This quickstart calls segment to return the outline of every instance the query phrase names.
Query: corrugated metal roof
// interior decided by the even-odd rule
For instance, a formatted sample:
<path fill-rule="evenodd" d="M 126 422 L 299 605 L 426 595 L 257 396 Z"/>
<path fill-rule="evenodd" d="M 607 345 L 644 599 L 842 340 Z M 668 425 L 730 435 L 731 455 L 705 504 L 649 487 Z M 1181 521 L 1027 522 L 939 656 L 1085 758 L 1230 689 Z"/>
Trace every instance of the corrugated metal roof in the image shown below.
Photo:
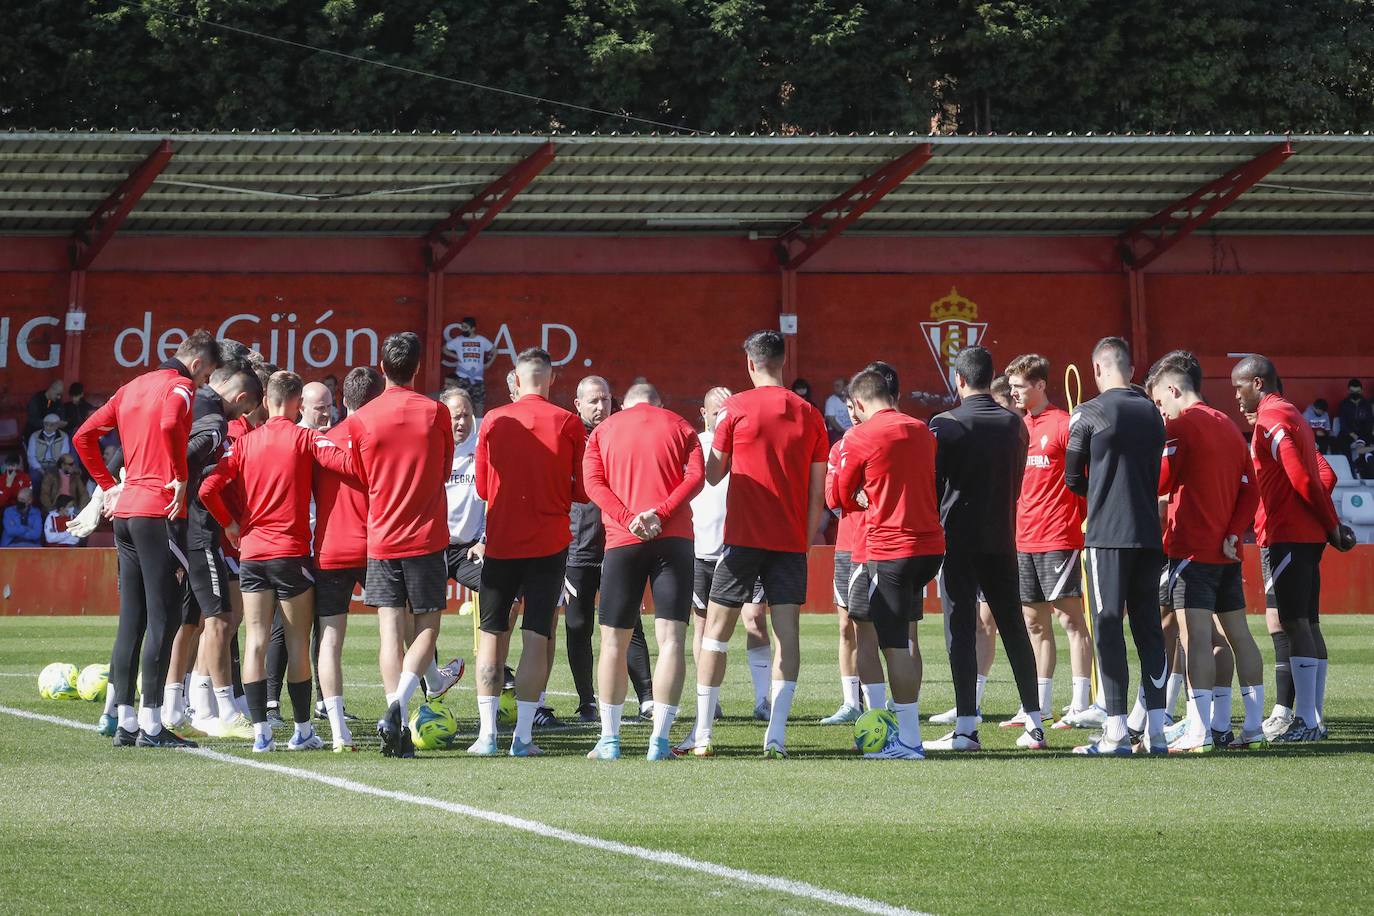
<path fill-rule="evenodd" d="M 919 143 L 931 143 L 934 157 L 858 221 L 850 233 L 913 234 L 1021 233 L 1115 235 L 1277 144 L 1291 140 L 1295 154 L 1210 224 L 1222 232 L 1347 233 L 1374 231 L 1374 135 L 931 136 L 911 135 L 835 136 L 354 134 L 0 131 L 0 234 L 70 233 L 164 139 L 171 140 L 175 155 L 129 217 L 122 231 L 144 233 L 422 234 L 482 187 L 551 139 L 558 156 L 486 231 L 526 233 L 781 232 L 867 174 Z"/>

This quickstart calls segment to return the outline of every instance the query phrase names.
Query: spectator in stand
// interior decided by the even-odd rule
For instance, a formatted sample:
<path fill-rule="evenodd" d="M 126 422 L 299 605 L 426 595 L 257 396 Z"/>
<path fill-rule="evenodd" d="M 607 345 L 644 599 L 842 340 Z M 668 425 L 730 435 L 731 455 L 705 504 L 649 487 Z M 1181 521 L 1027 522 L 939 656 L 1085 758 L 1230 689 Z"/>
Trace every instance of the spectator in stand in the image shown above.
<path fill-rule="evenodd" d="M 811 394 L 811 387 L 808 381 L 802 378 L 798 378 L 792 383 L 791 388 L 792 392 L 810 404 L 812 403 Z"/>
<path fill-rule="evenodd" d="M 57 378 L 47 388 L 34 394 L 28 403 L 24 431 L 25 440 L 43 428 L 45 418 L 50 414 L 62 415 L 65 408 L 63 402 L 63 382 Z"/>
<path fill-rule="evenodd" d="M 825 402 L 823 413 L 831 444 L 837 441 L 851 427 L 852 423 L 846 403 L 848 385 L 846 380 L 838 377 L 833 383 L 832 392 Z"/>
<path fill-rule="evenodd" d="M 55 470 L 61 457 L 71 453 L 71 440 L 61 429 L 63 422 L 58 414 L 50 413 L 42 418 L 42 428 L 29 437 L 27 449 L 30 475 L 35 485 L 40 485 L 42 476 Z"/>
<path fill-rule="evenodd" d="M 39 490 L 39 504 L 44 512 L 50 512 L 59 505 L 59 501 L 64 497 L 70 500 L 74 507 L 73 516 L 84 508 L 90 497 L 84 476 L 77 466 L 74 454 L 67 454 L 62 456 L 53 472 L 44 475 Z"/>
<path fill-rule="evenodd" d="M 68 526 L 76 514 L 71 497 L 64 495 L 59 497 L 56 504 L 46 517 L 43 530 L 44 540 L 48 546 L 76 547 L 83 545 L 83 541 L 68 530 Z"/>
<path fill-rule="evenodd" d="M 3 464 L 3 468 L 0 472 L 0 512 L 16 502 L 19 491 L 32 486 L 31 478 L 23 469 L 23 465 L 17 452 L 6 455 Z"/>
<path fill-rule="evenodd" d="M 451 377 L 459 387 L 468 392 L 478 416 L 484 414 L 485 394 L 484 372 L 494 363 L 496 355 L 492 341 L 476 333 L 477 319 L 472 316 L 466 316 L 458 324 L 458 335 L 448 340 L 444 347 L 457 358 L 457 364 Z"/>
<path fill-rule="evenodd" d="M 1318 398 L 1307 408 L 1303 415 L 1305 419 L 1313 431 L 1318 452 L 1322 454 L 1330 454 L 1332 450 L 1333 436 L 1332 422 L 1327 401 L 1322 398 Z"/>
<path fill-rule="evenodd" d="M 62 406 L 62 415 L 65 422 L 64 429 L 69 435 L 79 429 L 88 417 L 95 412 L 99 405 L 93 403 L 86 398 L 83 384 L 75 381 L 70 387 L 68 393 L 68 402 Z"/>
<path fill-rule="evenodd" d="M 42 518 L 41 511 L 33 505 L 32 489 L 25 487 L 18 492 L 16 503 L 3 511 L 3 533 L 0 533 L 0 547 L 41 547 Z"/>
<path fill-rule="evenodd" d="M 319 380 L 329 390 L 331 403 L 330 416 L 330 422 L 326 428 L 331 428 L 339 423 L 347 414 L 347 408 L 343 403 L 338 391 L 338 378 L 333 374 L 328 374 Z"/>
<path fill-rule="evenodd" d="M 1351 454 L 1356 442 L 1362 440 L 1366 445 L 1374 441 L 1374 404 L 1364 397 L 1361 380 L 1352 377 L 1348 383 L 1348 397 L 1342 401 L 1338 409 L 1339 427 L 1337 433 L 1340 453 Z"/>

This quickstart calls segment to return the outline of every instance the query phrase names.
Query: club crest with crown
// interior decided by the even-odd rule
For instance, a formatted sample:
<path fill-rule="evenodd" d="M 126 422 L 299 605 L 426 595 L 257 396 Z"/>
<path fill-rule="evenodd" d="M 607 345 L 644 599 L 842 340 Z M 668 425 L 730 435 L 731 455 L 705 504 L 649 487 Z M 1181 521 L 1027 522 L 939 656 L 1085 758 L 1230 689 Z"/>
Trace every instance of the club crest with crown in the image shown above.
<path fill-rule="evenodd" d="M 930 307 L 930 321 L 921 321 L 920 325 L 927 344 L 939 368 L 951 395 L 955 394 L 955 372 L 953 367 L 954 359 L 963 348 L 981 344 L 987 328 L 987 322 L 977 322 L 978 308 L 975 302 L 960 295 L 956 288 L 951 288 L 949 295 L 932 303 Z"/>

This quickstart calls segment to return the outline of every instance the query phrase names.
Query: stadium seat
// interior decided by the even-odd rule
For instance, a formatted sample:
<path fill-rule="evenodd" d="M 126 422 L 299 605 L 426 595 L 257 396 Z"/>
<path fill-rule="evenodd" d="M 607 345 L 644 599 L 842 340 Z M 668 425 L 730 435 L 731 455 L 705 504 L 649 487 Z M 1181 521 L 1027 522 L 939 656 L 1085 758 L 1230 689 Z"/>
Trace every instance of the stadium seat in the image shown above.
<path fill-rule="evenodd" d="M 12 417 L 0 417 L 0 450 L 14 449 L 21 442 L 19 421 Z"/>
<path fill-rule="evenodd" d="M 1344 521 L 1354 527 L 1374 526 L 1374 494 L 1370 494 L 1366 489 L 1361 488 L 1357 491 L 1344 493 L 1341 505 L 1338 507 L 1339 513 Z"/>
<path fill-rule="evenodd" d="M 1343 490 L 1355 488 L 1362 488 L 1362 484 L 1353 474 L 1349 461 L 1345 455 L 1332 455 L 1325 456 L 1336 476 L 1336 491 L 1339 492 Z"/>

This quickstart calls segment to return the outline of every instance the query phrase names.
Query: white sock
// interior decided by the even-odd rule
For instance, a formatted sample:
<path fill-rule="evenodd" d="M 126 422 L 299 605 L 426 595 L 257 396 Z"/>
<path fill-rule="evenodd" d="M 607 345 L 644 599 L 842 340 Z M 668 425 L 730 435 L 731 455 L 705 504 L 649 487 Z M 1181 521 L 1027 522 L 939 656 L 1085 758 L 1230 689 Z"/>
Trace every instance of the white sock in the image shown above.
<path fill-rule="evenodd" d="M 407 715 L 409 701 L 421 684 L 418 676 L 408 671 L 402 671 L 399 677 L 397 691 L 397 701 L 401 708 L 403 719 Z"/>
<path fill-rule="evenodd" d="M 1130 713 L 1127 718 L 1127 724 L 1130 729 L 1137 731 L 1142 731 L 1146 728 L 1148 720 L 1147 710 L 1145 706 L 1143 688 L 1138 693 L 1135 703 Z"/>
<path fill-rule="evenodd" d="M 1232 688 L 1228 687 L 1213 689 L 1211 698 L 1212 706 L 1212 712 L 1210 726 L 1214 731 L 1223 732 L 1230 730 L 1231 724 Z"/>
<path fill-rule="evenodd" d="M 1153 742 L 1153 739 L 1158 738 L 1160 743 L 1164 743 L 1164 736 L 1166 717 L 1166 711 L 1162 709 L 1149 710 L 1147 714 L 1147 726 L 1146 730 L 1147 738 Z"/>
<path fill-rule="evenodd" d="M 1175 672 L 1170 675 L 1166 684 L 1165 705 L 1165 710 L 1171 717 L 1175 715 L 1178 699 L 1182 692 L 1185 685 L 1185 676 L 1181 673 Z"/>
<path fill-rule="evenodd" d="M 185 697 L 183 684 L 179 681 L 175 683 L 169 683 L 164 687 L 163 707 L 167 709 L 170 716 L 175 717 L 179 711 L 184 710 Z"/>
<path fill-rule="evenodd" d="M 399 693 L 385 693 L 385 700 L 388 707 L 393 703 L 398 702 Z"/>
<path fill-rule="evenodd" d="M 983 700 L 988 679 L 986 675 L 978 674 L 976 684 L 976 705 L 980 712 L 982 700 Z"/>
<path fill-rule="evenodd" d="M 796 681 L 772 680 L 771 685 L 771 710 L 769 722 L 766 730 L 764 743 L 765 749 L 770 744 L 775 743 L 780 746 L 785 746 L 786 725 L 796 688 Z"/>
<path fill-rule="evenodd" d="M 1295 655 L 1290 658 L 1295 690 L 1295 712 L 1298 717 L 1302 718 L 1308 727 L 1316 727 L 1318 712 L 1316 706 L 1316 685 L 1318 670 L 1318 659 L 1311 657 L 1300 657 Z"/>
<path fill-rule="evenodd" d="M 1053 691 L 1053 678 L 1037 678 L 1037 682 L 1040 705 L 1040 713 L 1041 717 L 1052 715 Z"/>
<path fill-rule="evenodd" d="M 1253 733 L 1256 729 L 1260 728 L 1263 718 L 1264 694 L 1264 686 L 1262 684 L 1251 686 L 1243 686 L 1240 691 L 1245 714 L 1243 730 Z"/>
<path fill-rule="evenodd" d="M 199 718 L 213 717 L 217 715 L 217 708 L 212 679 L 208 674 L 193 674 L 190 692 L 190 704 Z"/>
<path fill-rule="evenodd" d="M 517 700 L 517 720 L 514 732 L 514 737 L 527 743 L 532 741 L 532 734 L 533 720 L 540 705 L 538 701 L 525 701 Z"/>
<path fill-rule="evenodd" d="M 214 689 L 214 697 L 215 703 L 213 708 L 217 708 L 217 714 L 219 719 L 226 722 L 233 718 L 238 712 L 238 708 L 234 698 L 232 685 Z"/>
<path fill-rule="evenodd" d="M 1315 685 L 1316 691 L 1315 705 L 1317 713 L 1317 724 L 1324 722 L 1324 704 L 1328 671 L 1328 659 L 1320 658 L 1317 662 L 1317 673 Z"/>
<path fill-rule="evenodd" d="M 623 702 L 619 704 L 612 704 L 601 702 L 599 708 L 602 729 L 601 733 L 602 737 L 619 737 L 624 706 Z"/>
<path fill-rule="evenodd" d="M 1091 704 L 1091 679 L 1087 677 L 1075 677 L 1072 680 L 1071 710 L 1076 712 L 1086 710 Z"/>
<path fill-rule="evenodd" d="M 1043 729 L 1043 717 L 1041 711 L 1029 711 L 1025 713 L 1025 729 L 1028 731 L 1039 729 Z"/>
<path fill-rule="evenodd" d="M 1120 715 L 1108 715 L 1104 728 L 1104 737 L 1106 741 L 1116 744 L 1120 744 L 1126 742 L 1128 738 L 1128 730 L 1127 717 Z"/>
<path fill-rule="evenodd" d="M 1294 709 L 1276 703 L 1271 712 L 1271 716 L 1282 718 L 1291 718 L 1294 714 Z"/>
<path fill-rule="evenodd" d="M 864 707 L 870 710 L 886 708 L 886 685 L 883 681 L 873 684 L 861 684 L 861 690 Z"/>
<path fill-rule="evenodd" d="M 977 716 L 957 716 L 955 728 L 955 733 L 971 736 L 977 732 Z"/>
<path fill-rule="evenodd" d="M 302 722 L 296 722 L 294 726 L 295 730 L 295 737 L 300 740 L 309 739 L 314 733 L 313 722 L 309 720 Z"/>
<path fill-rule="evenodd" d="M 771 646 L 765 645 L 747 650 L 747 657 L 754 689 L 756 707 L 764 702 L 769 696 L 769 692 L 771 676 Z"/>
<path fill-rule="evenodd" d="M 497 727 L 499 704 L 499 696 L 478 696 L 479 722 L 479 739 L 494 739 L 497 732 Z"/>
<path fill-rule="evenodd" d="M 107 684 L 105 695 L 104 707 L 103 714 L 113 716 L 117 711 L 117 705 L 115 695 L 114 684 Z"/>
<path fill-rule="evenodd" d="M 538 703 L 539 707 L 544 707 L 547 705 L 546 698 L 547 691 L 541 691 L 539 696 Z"/>
<path fill-rule="evenodd" d="M 234 704 L 237 712 L 243 715 L 246 719 L 250 718 L 249 710 L 247 705 L 246 694 L 236 694 L 234 697 Z"/>
<path fill-rule="evenodd" d="M 894 702 L 893 709 L 897 719 L 899 730 L 899 740 L 908 747 L 917 748 L 922 746 L 918 704 L 917 702 L 903 704 Z"/>
<path fill-rule="evenodd" d="M 655 703 L 653 710 L 653 726 L 652 739 L 667 739 L 673 723 L 679 711 L 679 706 L 672 706 L 662 703 Z"/>
<path fill-rule="evenodd" d="M 138 727 L 147 734 L 152 735 L 161 731 L 162 725 L 160 708 L 140 706 L 137 715 Z"/>
<path fill-rule="evenodd" d="M 268 740 L 272 739 L 272 733 L 271 728 L 265 721 L 254 723 L 255 739 Z"/>
<path fill-rule="evenodd" d="M 1206 690 L 1189 690 L 1190 713 L 1188 735 L 1195 737 L 1206 736 L 1212 720 L 1212 691 Z"/>
<path fill-rule="evenodd" d="M 856 676 L 843 676 L 839 679 L 841 681 L 843 704 L 855 708 L 859 708 L 862 701 L 860 693 L 860 679 Z"/>
<path fill-rule="evenodd" d="M 442 679 L 437 662 L 432 656 L 423 675 L 425 682 L 427 699 L 430 690 L 434 690 L 439 684 Z"/>
<path fill-rule="evenodd" d="M 704 747 L 710 743 L 712 735 L 714 720 L 714 712 L 717 704 L 720 691 L 720 687 L 713 687 L 698 683 L 697 688 L 697 716 L 694 728 L 697 747 Z"/>
<path fill-rule="evenodd" d="M 344 716 L 343 696 L 325 697 L 323 702 L 330 725 L 333 741 L 351 744 L 352 737 Z"/>

